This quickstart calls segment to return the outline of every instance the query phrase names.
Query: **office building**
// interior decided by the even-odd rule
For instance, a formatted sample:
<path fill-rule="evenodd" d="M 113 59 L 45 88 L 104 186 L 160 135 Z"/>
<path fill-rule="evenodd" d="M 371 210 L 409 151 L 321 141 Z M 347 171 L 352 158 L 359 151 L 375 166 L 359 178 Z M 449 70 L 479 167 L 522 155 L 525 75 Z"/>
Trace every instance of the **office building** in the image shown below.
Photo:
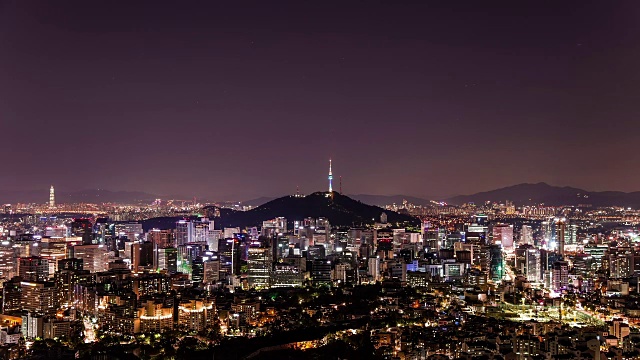
<path fill-rule="evenodd" d="M 30 282 L 45 281 L 49 278 L 49 260 L 39 257 L 31 257 L 19 258 L 18 263 L 18 271 L 20 278 L 24 281 Z"/>
<path fill-rule="evenodd" d="M 214 226 L 214 222 L 206 218 L 201 218 L 197 220 L 180 220 L 176 223 L 175 238 L 176 243 L 178 246 L 189 243 L 202 243 L 207 244 L 212 241 Z"/>
<path fill-rule="evenodd" d="M 83 268 L 93 273 L 96 272 L 100 272 L 108 270 L 109 256 L 104 245 L 92 244 L 90 245 L 77 245 L 70 248 L 70 257 L 80 259 L 83 261 Z"/>
<path fill-rule="evenodd" d="M 312 282 L 314 286 L 331 286 L 331 262 L 326 259 L 315 259 L 312 261 L 311 276 Z"/>
<path fill-rule="evenodd" d="M 499 224 L 494 226 L 492 231 L 493 237 L 493 243 L 501 245 L 503 249 L 509 249 L 513 248 L 513 225 Z"/>
<path fill-rule="evenodd" d="M 178 269 L 177 266 L 178 256 L 178 252 L 176 248 L 172 247 L 165 248 L 158 248 L 156 253 L 157 257 L 156 270 L 165 270 L 172 274 L 176 273 Z"/>
<path fill-rule="evenodd" d="M 561 291 L 567 288 L 568 284 L 569 277 L 568 264 L 566 261 L 560 260 L 554 263 L 552 267 L 552 289 L 556 291 Z"/>
<path fill-rule="evenodd" d="M 248 251 L 247 268 L 247 279 L 250 288 L 260 289 L 269 288 L 272 264 L 271 249 L 265 246 L 258 246 L 256 247 L 249 247 Z"/>
<path fill-rule="evenodd" d="M 40 281 L 36 282 L 26 281 L 28 282 L 22 281 L 20 285 L 22 289 L 21 296 L 21 301 L 22 309 L 32 313 L 47 314 L 55 314 L 58 307 L 58 298 L 56 295 L 57 290 L 54 282 L 44 282 Z"/>
<path fill-rule="evenodd" d="M 533 231 L 531 226 L 527 225 L 522 225 L 520 237 L 520 244 L 528 244 L 532 245 L 534 244 L 533 237 Z"/>

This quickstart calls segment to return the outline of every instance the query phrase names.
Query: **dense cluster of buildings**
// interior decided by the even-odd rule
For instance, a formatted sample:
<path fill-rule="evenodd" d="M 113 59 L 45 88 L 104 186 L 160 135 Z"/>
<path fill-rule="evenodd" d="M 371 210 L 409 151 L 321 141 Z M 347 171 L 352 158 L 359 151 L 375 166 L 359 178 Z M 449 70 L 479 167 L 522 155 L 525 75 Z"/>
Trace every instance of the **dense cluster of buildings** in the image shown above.
<path fill-rule="evenodd" d="M 258 226 L 216 228 L 217 207 L 200 207 L 168 222 L 119 221 L 106 212 L 90 216 L 72 216 L 62 211 L 33 214 L 6 213 L 0 225 L 0 284 L 2 288 L 0 344 L 10 350 L 40 338 L 55 339 L 81 337 L 94 342 L 97 333 L 120 336 L 181 330 L 188 335 L 216 328 L 223 335 L 252 337 L 267 330 L 276 318 L 320 314 L 316 321 L 329 323 L 360 318 L 331 302 L 293 310 L 267 303 L 262 295 L 279 289 L 296 294 L 297 289 L 341 289 L 346 295 L 358 288 L 383 285 L 384 295 L 372 302 L 369 317 L 397 312 L 407 325 L 367 329 L 385 357 L 425 358 L 440 355 L 460 358 L 511 356 L 517 359 L 542 358 L 551 359 L 559 355 L 590 359 L 596 356 L 620 358 L 636 352 L 635 326 L 640 320 L 639 294 L 640 256 L 637 225 L 624 218 L 611 220 L 610 214 L 620 209 L 592 209 L 598 216 L 570 207 L 558 207 L 551 211 L 516 207 L 510 202 L 479 207 L 456 207 L 459 211 L 424 216 L 420 228 L 404 228 L 388 223 L 385 212 L 370 226 L 333 226 L 328 218 L 270 219 Z M 471 322 L 496 321 L 492 332 L 472 330 Z M 426 341 L 446 335 L 456 341 Z M 57 207 L 52 187 L 49 208 Z M 402 289 L 420 290 L 408 297 Z M 19 352 L 6 351 L 10 358 Z"/>

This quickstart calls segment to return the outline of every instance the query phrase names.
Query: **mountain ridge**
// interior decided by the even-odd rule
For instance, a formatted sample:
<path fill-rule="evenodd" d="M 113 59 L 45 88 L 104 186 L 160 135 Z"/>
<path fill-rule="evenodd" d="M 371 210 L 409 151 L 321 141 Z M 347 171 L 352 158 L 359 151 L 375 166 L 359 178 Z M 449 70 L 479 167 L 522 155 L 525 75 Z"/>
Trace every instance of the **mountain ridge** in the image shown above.
<path fill-rule="evenodd" d="M 569 186 L 554 186 L 542 181 L 537 183 L 523 183 L 471 194 L 446 197 L 426 197 L 407 195 L 383 195 L 361 194 L 347 195 L 353 199 L 369 205 L 382 206 L 394 203 L 401 205 L 404 199 L 413 204 L 426 206 L 430 204 L 432 200 L 442 201 L 457 205 L 470 202 L 480 204 L 486 201 L 497 202 L 513 201 L 517 205 L 532 205 L 544 203 L 551 206 L 589 204 L 596 206 L 626 206 L 640 208 L 640 191 L 629 192 L 615 191 L 591 191 Z M 129 204 L 151 202 L 157 198 L 166 199 L 184 199 L 184 196 L 172 196 L 152 194 L 142 191 L 114 191 L 102 189 L 87 189 L 76 191 L 62 191 L 56 190 L 56 200 L 57 204 L 68 203 L 125 203 Z M 0 203 L 37 203 L 44 204 L 48 202 L 48 188 L 44 190 L 16 191 L 0 190 Z M 239 202 L 256 208 L 278 198 L 267 196 Z"/>
<path fill-rule="evenodd" d="M 532 205 L 543 204 L 551 206 L 563 206 L 561 205 L 574 206 L 584 204 L 588 204 L 595 207 L 606 206 L 611 206 L 640 207 L 640 191 L 633 192 L 611 191 L 588 191 L 583 189 L 567 186 L 554 186 L 544 182 L 537 183 L 523 183 L 492 190 L 466 195 L 460 195 L 445 199 L 447 203 L 458 205 L 471 202 L 478 204 L 484 203 L 485 201 L 496 202 L 504 202 L 508 200 L 513 202 L 517 205 Z"/>
<path fill-rule="evenodd" d="M 285 217 L 290 223 L 294 220 L 302 220 L 307 217 L 317 218 L 322 217 L 327 218 L 332 225 L 350 225 L 369 224 L 379 221 L 381 213 L 385 212 L 389 223 L 396 223 L 405 222 L 414 225 L 419 223 L 418 219 L 411 216 L 390 211 L 373 205 L 369 205 L 336 192 L 329 196 L 327 192 L 317 192 L 304 196 L 286 196 L 275 199 L 248 211 L 237 211 L 229 209 L 219 209 L 220 217 L 213 220 L 225 227 L 242 226 L 259 226 L 264 221 L 279 217 Z"/>

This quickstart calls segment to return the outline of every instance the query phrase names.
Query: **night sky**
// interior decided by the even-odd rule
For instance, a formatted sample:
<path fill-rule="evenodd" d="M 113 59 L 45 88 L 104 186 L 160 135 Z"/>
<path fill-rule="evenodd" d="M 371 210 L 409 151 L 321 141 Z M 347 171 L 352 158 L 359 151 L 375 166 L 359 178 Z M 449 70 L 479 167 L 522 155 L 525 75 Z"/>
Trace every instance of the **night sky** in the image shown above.
<path fill-rule="evenodd" d="M 435 195 L 470 193 L 526 182 L 545 182 L 597 190 L 640 190 L 639 112 L 640 108 L 640 1 L 548 1 L 423 1 L 419 2 L 233 1 L 58 1 L 0 0 L 0 188 L 20 190 L 47 189 L 52 184 L 63 190 L 100 188 L 225 199 L 245 199 L 294 193 L 297 185 L 305 193 L 325 189 L 329 157 L 333 158 L 334 178 L 343 177 L 344 193 Z"/>

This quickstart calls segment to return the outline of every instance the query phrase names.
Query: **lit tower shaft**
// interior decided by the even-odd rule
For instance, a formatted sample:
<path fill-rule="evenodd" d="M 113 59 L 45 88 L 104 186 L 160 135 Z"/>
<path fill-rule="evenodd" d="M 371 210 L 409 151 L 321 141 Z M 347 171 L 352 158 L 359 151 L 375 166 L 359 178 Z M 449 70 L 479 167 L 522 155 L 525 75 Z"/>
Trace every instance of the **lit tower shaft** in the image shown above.
<path fill-rule="evenodd" d="M 51 207 L 55 207 L 55 194 L 53 184 L 50 188 L 49 205 Z"/>
<path fill-rule="evenodd" d="M 566 218 L 557 218 L 555 219 L 556 223 L 556 238 L 558 246 L 559 253 L 562 258 L 564 259 L 565 253 L 565 238 L 566 222 L 567 222 Z"/>
<path fill-rule="evenodd" d="M 332 171 L 332 161 L 330 158 L 329 171 L 328 179 L 329 181 L 329 193 L 332 193 L 332 178 L 333 180 Z"/>

